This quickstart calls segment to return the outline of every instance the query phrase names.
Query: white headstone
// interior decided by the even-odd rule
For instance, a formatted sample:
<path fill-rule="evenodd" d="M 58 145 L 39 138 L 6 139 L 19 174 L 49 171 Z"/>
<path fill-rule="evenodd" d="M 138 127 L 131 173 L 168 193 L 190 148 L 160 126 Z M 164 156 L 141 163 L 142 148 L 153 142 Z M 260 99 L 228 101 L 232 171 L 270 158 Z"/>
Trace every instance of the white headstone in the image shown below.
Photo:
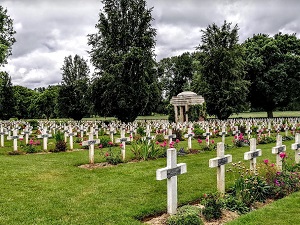
<path fill-rule="evenodd" d="M 9 136 L 8 135 L 7 140 L 13 140 L 13 147 L 14 151 L 17 151 L 18 149 L 17 142 L 18 138 L 23 138 L 23 135 L 18 135 L 18 131 L 19 130 L 15 129 L 13 131 L 13 136 Z"/>
<path fill-rule="evenodd" d="M 225 164 L 232 162 L 232 155 L 224 155 L 224 145 L 222 142 L 218 142 L 220 143 L 217 143 L 217 157 L 209 160 L 209 167 L 212 168 L 217 167 L 217 187 L 219 192 L 223 194 L 225 193 Z"/>
<path fill-rule="evenodd" d="M 82 142 L 82 146 L 89 146 L 89 162 L 90 164 L 94 164 L 94 146 L 95 144 L 99 144 L 100 142 L 100 140 L 98 139 L 93 139 L 93 130 L 91 127 L 91 130 L 89 134 L 89 140 L 85 141 Z"/>
<path fill-rule="evenodd" d="M 282 160 L 280 156 L 281 151 L 282 152 L 285 152 L 286 150 L 286 146 L 284 145 L 282 145 L 282 137 L 279 133 L 277 136 L 276 147 L 273 147 L 272 149 L 272 153 L 275 154 L 276 154 L 276 163 L 280 170 L 281 169 L 282 171 Z"/>
<path fill-rule="evenodd" d="M 246 160 L 250 160 L 250 170 L 255 171 L 256 169 L 256 157 L 261 156 L 262 154 L 262 153 L 261 149 L 256 149 L 256 138 L 252 138 L 251 140 L 250 138 L 250 150 L 249 152 L 245 152 L 244 155 L 244 159 Z"/>
<path fill-rule="evenodd" d="M 172 148 L 167 150 L 167 167 L 160 169 L 159 168 L 156 172 L 156 179 L 158 180 L 162 180 L 167 179 L 167 210 L 170 215 L 175 214 L 177 209 L 177 175 L 182 174 L 187 172 L 187 168 L 186 163 L 183 163 L 177 164 L 177 152 L 175 148 Z"/>
<path fill-rule="evenodd" d="M 116 138 L 116 143 L 121 143 L 121 149 L 122 159 L 125 160 L 126 153 L 126 149 L 125 146 L 127 141 L 130 141 L 130 138 L 129 137 L 125 137 L 125 129 L 122 128 L 121 131 L 121 137 L 117 139 Z"/>
<path fill-rule="evenodd" d="M 47 127 L 44 127 L 41 134 L 36 137 L 38 138 L 42 138 L 43 140 L 43 150 L 47 151 L 47 142 L 49 137 L 52 137 L 52 135 L 47 133 Z"/>
<path fill-rule="evenodd" d="M 296 133 L 295 136 L 295 143 L 291 145 L 291 149 L 294 150 L 295 150 L 295 162 L 298 163 L 300 162 L 300 134 L 298 133 Z"/>

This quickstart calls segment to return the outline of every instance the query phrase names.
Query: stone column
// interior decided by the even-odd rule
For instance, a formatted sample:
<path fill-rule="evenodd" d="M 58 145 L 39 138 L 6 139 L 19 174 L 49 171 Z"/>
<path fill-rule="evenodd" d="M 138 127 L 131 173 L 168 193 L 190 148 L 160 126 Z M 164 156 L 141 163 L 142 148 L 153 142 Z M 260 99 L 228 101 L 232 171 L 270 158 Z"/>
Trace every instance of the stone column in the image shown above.
<path fill-rule="evenodd" d="M 189 109 L 189 106 L 187 105 L 185 105 L 185 122 L 188 122 L 188 113 L 187 113 Z"/>
<path fill-rule="evenodd" d="M 180 106 L 180 121 L 178 121 L 183 123 L 184 119 L 184 114 L 183 110 L 184 112 L 183 106 Z"/>
<path fill-rule="evenodd" d="M 174 105 L 175 117 L 175 121 L 177 124 L 178 120 L 178 110 L 177 105 Z"/>

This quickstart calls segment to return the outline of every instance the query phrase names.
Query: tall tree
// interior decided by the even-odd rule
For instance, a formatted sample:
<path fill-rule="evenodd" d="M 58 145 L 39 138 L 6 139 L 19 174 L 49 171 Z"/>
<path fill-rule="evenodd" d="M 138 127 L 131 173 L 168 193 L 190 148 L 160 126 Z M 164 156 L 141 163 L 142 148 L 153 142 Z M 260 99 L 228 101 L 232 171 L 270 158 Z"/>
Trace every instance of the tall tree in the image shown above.
<path fill-rule="evenodd" d="M 23 86 L 22 86 L 17 85 L 12 87 L 16 102 L 15 112 L 14 116 L 20 119 L 24 119 L 33 118 L 32 115 L 31 113 L 30 115 L 30 107 L 31 103 L 35 100 L 38 94 L 35 91 Z"/>
<path fill-rule="evenodd" d="M 8 74 L 7 72 L 2 72 L 1 70 L 0 75 L 0 119 L 4 120 L 8 120 L 10 118 L 14 116 L 15 112 L 15 100 L 14 93 L 12 87 L 11 79 Z"/>
<path fill-rule="evenodd" d="M 34 118 L 46 118 L 48 121 L 51 117 L 52 118 L 56 117 L 56 106 L 58 97 L 59 89 L 60 91 L 60 86 L 49 86 L 49 87 L 45 89 L 45 91 L 38 93 L 36 93 L 37 97 L 31 102 L 30 109 L 31 112 L 35 112 L 33 115 Z"/>
<path fill-rule="evenodd" d="M 89 88 L 89 73 L 90 71 L 86 60 L 77 55 L 75 55 L 73 60 L 71 55 L 65 58 L 64 64 L 62 68 L 62 84 L 60 90 L 59 88 L 57 106 L 60 116 L 71 118 L 75 120 L 81 120 L 84 116 L 88 116 L 90 111 L 91 105 L 90 101 Z"/>
<path fill-rule="evenodd" d="M 299 92 L 300 70 L 300 41 L 295 34 L 287 34 L 278 33 L 274 37 L 264 34 L 258 34 L 246 40 L 243 45 L 246 47 L 246 63 L 247 78 L 251 83 L 249 98 L 251 103 L 251 107 L 260 110 L 266 110 L 268 117 L 273 117 L 273 111 L 278 107 L 285 107 L 290 103 L 298 99 L 300 94 Z"/>
<path fill-rule="evenodd" d="M 96 74 L 93 81 L 92 90 L 92 94 L 95 112 L 103 116 L 114 116 L 124 122 L 134 121 L 139 114 L 145 114 L 147 109 L 151 109 L 152 104 L 158 104 L 159 96 L 151 90 L 157 90 L 157 81 L 155 68 L 154 51 L 156 30 L 151 27 L 151 22 L 153 19 L 151 13 L 152 9 L 146 9 L 146 1 L 142 0 L 102 0 L 104 7 L 99 16 L 99 20 L 96 25 L 97 33 L 89 35 L 88 43 L 92 48 L 90 52 L 91 61 L 96 69 Z"/>
<path fill-rule="evenodd" d="M 236 25 L 231 29 L 231 23 L 224 22 L 224 23 L 220 28 L 215 24 L 209 25 L 206 30 L 202 30 L 203 34 L 201 39 L 203 44 L 198 47 L 205 55 L 203 62 L 201 82 L 201 87 L 204 99 L 206 100 L 207 112 L 210 115 L 216 115 L 218 119 L 224 120 L 228 118 L 231 114 L 240 112 L 245 109 L 246 105 L 245 103 L 248 92 L 248 82 L 244 79 L 245 75 L 244 70 L 244 61 L 243 57 L 244 53 L 244 49 L 238 43 L 238 26 Z"/>
<path fill-rule="evenodd" d="M 13 21 L 7 13 L 7 9 L 4 9 L 0 4 L 0 65 L 6 64 L 8 56 L 12 55 L 11 54 L 12 46 L 16 40 L 14 40 L 16 39 L 12 36 L 16 33 L 13 28 Z"/>

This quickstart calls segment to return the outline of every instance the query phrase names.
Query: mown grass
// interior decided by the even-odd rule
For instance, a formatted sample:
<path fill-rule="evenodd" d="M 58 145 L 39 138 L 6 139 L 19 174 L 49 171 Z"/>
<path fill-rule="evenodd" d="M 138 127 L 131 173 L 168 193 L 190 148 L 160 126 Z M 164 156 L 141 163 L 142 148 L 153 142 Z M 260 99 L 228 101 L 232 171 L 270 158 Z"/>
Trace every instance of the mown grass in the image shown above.
<path fill-rule="evenodd" d="M 120 164 L 116 166 L 91 170 L 83 169 L 77 166 L 88 163 L 88 150 L 83 150 L 70 152 L 46 154 L 16 155 L 10 156 L 6 153 L 12 150 L 10 142 L 6 142 L 6 148 L 0 148 L 0 169 L 1 173 L 0 186 L 0 224 L 141 224 L 140 219 L 148 215 L 158 214 L 166 211 L 166 181 L 157 181 L 155 177 L 156 169 L 167 166 L 165 158 L 155 160 Z M 208 162 L 210 158 L 216 157 L 216 151 L 210 151 L 197 154 L 178 157 L 178 163 L 183 162 L 187 163 L 187 173 L 179 176 L 178 181 L 178 190 L 179 206 L 199 199 L 205 193 L 216 191 L 216 169 L 208 168 Z M 272 224 L 279 211 L 292 212 L 297 211 L 300 207 L 282 207 L 277 202 L 275 206 L 270 206 L 270 218 L 267 222 L 264 218 L 263 224 Z M 243 154 L 249 147 L 229 149 L 225 154 L 232 154 L 234 162 L 243 161 Z M 271 149 L 275 144 L 259 145 L 263 151 L 263 155 L 258 161 L 268 158 L 275 163 L 275 156 L 271 154 Z M 229 187 L 233 182 L 233 178 L 230 174 L 226 174 L 226 186 Z M 104 160 L 97 148 L 95 156 L 95 162 L 100 162 Z M 293 141 L 285 142 L 288 149 L 288 154 L 293 155 L 290 145 Z M 130 145 L 127 145 L 127 157 L 131 158 Z M 187 142 L 180 142 L 178 147 L 187 147 Z M 299 193 L 287 199 L 297 199 Z M 226 142 L 231 143 L 233 137 L 228 137 Z M 193 140 L 193 148 L 197 148 L 196 140 Z M 259 222 L 263 218 L 258 216 L 254 219 Z M 217 137 L 216 142 L 221 140 Z"/>

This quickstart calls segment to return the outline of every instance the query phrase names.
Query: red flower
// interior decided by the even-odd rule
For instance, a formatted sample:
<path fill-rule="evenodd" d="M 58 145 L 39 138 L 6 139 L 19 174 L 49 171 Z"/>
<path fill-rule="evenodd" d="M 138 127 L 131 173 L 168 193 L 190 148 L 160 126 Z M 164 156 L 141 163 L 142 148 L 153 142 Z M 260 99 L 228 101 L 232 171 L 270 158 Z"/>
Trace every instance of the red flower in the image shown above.
<path fill-rule="evenodd" d="M 269 162 L 269 160 L 268 159 L 264 159 L 263 163 L 264 162 L 266 164 L 270 163 Z"/>
<path fill-rule="evenodd" d="M 280 158 L 284 159 L 286 157 L 286 153 L 284 152 L 280 152 L 279 157 L 280 155 Z"/>
<path fill-rule="evenodd" d="M 176 143 L 179 143 L 181 141 L 178 139 L 176 139 Z"/>

